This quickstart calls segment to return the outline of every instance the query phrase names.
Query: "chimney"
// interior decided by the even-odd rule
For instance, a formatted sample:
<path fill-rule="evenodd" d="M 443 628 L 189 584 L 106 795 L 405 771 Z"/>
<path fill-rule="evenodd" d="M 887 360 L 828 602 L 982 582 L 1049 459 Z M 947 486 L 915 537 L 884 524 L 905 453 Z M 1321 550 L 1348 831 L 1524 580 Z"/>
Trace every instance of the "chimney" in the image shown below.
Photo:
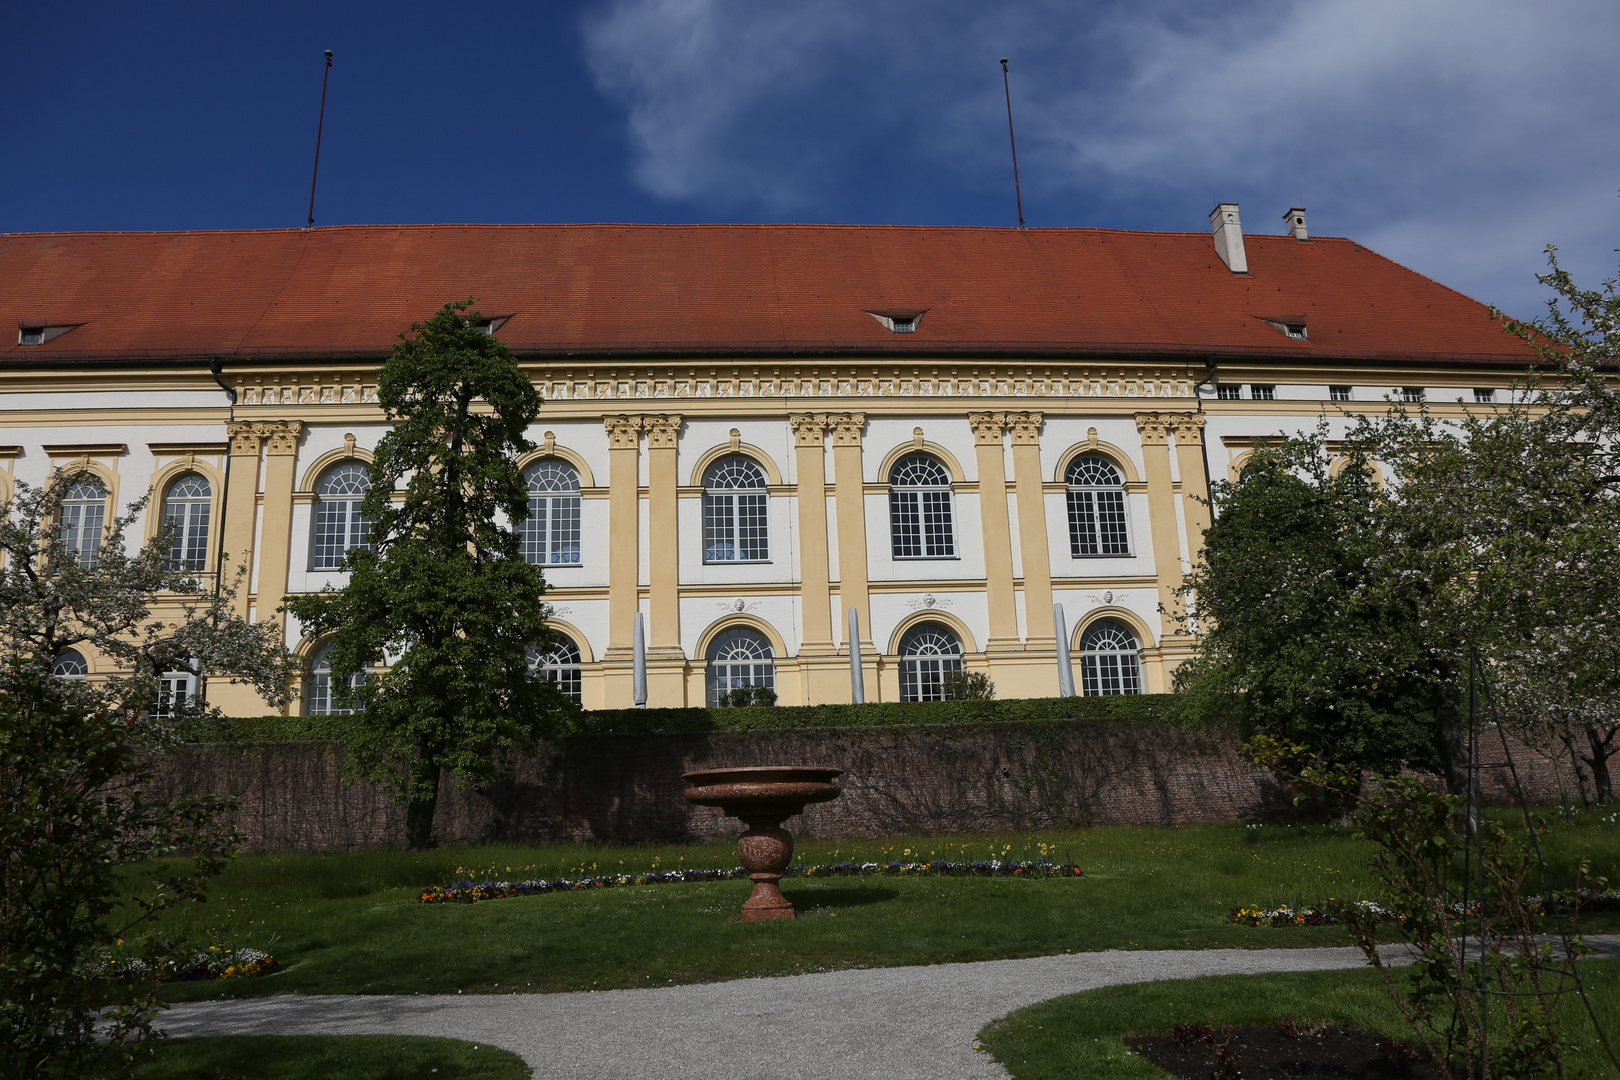
<path fill-rule="evenodd" d="M 1284 216 L 1284 220 L 1288 233 L 1297 240 L 1304 241 L 1308 239 L 1306 224 L 1306 207 L 1295 207 L 1289 209 Z"/>
<path fill-rule="evenodd" d="M 1220 203 L 1209 215 L 1216 253 L 1233 274 L 1247 274 L 1247 265 L 1237 203 Z"/>

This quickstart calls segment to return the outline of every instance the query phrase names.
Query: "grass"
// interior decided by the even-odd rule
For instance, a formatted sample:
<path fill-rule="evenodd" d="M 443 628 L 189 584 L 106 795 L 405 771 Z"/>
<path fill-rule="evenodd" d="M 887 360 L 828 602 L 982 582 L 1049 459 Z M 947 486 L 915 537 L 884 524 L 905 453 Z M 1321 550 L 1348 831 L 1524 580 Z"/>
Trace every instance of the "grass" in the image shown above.
<path fill-rule="evenodd" d="M 1273 1024 L 1286 1016 L 1302 1024 L 1328 1021 L 1412 1042 L 1412 1032 L 1400 1018 L 1376 972 L 1369 970 L 1278 975 L 1228 976 L 1137 984 L 1080 993 L 1027 1007 L 987 1026 L 979 1035 L 980 1044 L 1018 1080 L 1162 1080 L 1167 1074 L 1129 1050 L 1121 1040 L 1124 1035 L 1161 1033 L 1178 1023 L 1191 1023 L 1211 1026 Z M 1620 1036 L 1620 961 L 1583 961 L 1582 972 L 1595 1009 L 1612 1043 Z M 1571 1017 L 1568 1029 L 1575 1051 L 1568 1063 L 1591 1077 L 1614 1075 L 1579 1002 L 1569 997 L 1560 1007 Z"/>
<path fill-rule="evenodd" d="M 744 881 L 629 887 L 496 900 L 472 905 L 422 905 L 419 891 L 470 870 L 478 877 L 556 877 L 678 866 L 732 866 L 736 858 L 731 844 L 653 847 L 489 846 L 410 853 L 393 851 L 332 855 L 260 855 L 238 858 L 214 890 L 214 900 L 169 911 L 160 929 L 197 946 L 260 947 L 278 958 L 279 971 L 256 979 L 171 984 L 170 1000 L 304 993 L 507 993 L 643 987 L 847 968 L 984 960 L 1116 948 L 1286 947 L 1343 944 L 1339 928 L 1246 928 L 1226 922 L 1227 911 L 1244 904 L 1309 903 L 1375 894 L 1363 869 L 1369 846 L 1336 826 L 1226 825 L 1176 829 L 1113 827 L 1020 836 L 943 837 L 875 842 L 810 841 L 799 845 L 803 862 L 1041 856 L 1085 866 L 1084 878 L 1060 880 L 902 878 L 788 879 L 783 888 L 801 916 L 792 922 L 741 924 L 734 917 L 750 886 Z M 1620 826 L 1590 819 L 1547 833 L 1548 847 L 1562 854 L 1579 847 L 1596 853 L 1599 873 L 1620 864 Z"/>
<path fill-rule="evenodd" d="M 186 1039 L 160 1042 L 153 1058 L 137 1068 L 136 1080 L 182 1080 L 272 1077 L 285 1080 L 527 1080 L 532 1070 L 515 1054 L 495 1047 L 446 1038 L 370 1035 L 341 1036 L 240 1036 Z"/>

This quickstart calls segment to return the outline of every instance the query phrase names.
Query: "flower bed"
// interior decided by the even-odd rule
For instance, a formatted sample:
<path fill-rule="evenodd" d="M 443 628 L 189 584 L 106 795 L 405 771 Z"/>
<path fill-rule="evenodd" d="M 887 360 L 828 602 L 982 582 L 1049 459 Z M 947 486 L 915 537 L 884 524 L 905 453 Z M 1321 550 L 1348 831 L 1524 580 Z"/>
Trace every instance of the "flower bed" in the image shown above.
<path fill-rule="evenodd" d="M 252 948 L 228 949 L 222 946 L 210 946 L 207 950 L 187 957 L 171 957 L 159 960 L 113 957 L 94 967 L 94 973 L 109 975 L 115 978 L 140 978 L 156 972 L 162 981 L 190 981 L 247 978 L 264 974 L 275 966 L 275 959 L 264 951 Z"/>
<path fill-rule="evenodd" d="M 1343 921 L 1332 912 L 1350 905 L 1368 914 L 1379 916 L 1389 914 L 1382 906 L 1373 901 L 1361 900 L 1347 906 L 1331 900 L 1326 908 L 1316 906 L 1293 908 L 1285 905 L 1270 909 L 1257 906 L 1235 908 L 1228 915 L 1228 921 L 1243 925 L 1280 927 L 1306 925 L 1337 925 Z M 1574 902 L 1584 911 L 1620 911 L 1620 890 L 1584 888 L 1558 893 L 1557 898 L 1561 906 Z M 1546 897 L 1532 897 L 1525 900 L 1526 908 L 1533 914 L 1544 914 L 1547 902 Z M 1460 916 L 1473 913 L 1475 902 L 1466 903 L 1459 901 L 1451 905 L 1452 914 Z"/>
<path fill-rule="evenodd" d="M 613 874 L 572 879 L 478 882 L 463 880 L 447 886 L 433 886 L 420 894 L 422 903 L 470 903 L 507 897 L 624 886 L 683 883 L 747 878 L 749 872 L 741 866 L 729 869 L 681 869 L 633 874 Z M 1036 860 L 1028 861 L 994 859 L 962 863 L 942 860 L 923 862 L 852 863 L 789 866 L 784 877 L 807 877 L 907 876 L 1069 878 L 1082 876 L 1082 868 L 1076 865 Z"/>

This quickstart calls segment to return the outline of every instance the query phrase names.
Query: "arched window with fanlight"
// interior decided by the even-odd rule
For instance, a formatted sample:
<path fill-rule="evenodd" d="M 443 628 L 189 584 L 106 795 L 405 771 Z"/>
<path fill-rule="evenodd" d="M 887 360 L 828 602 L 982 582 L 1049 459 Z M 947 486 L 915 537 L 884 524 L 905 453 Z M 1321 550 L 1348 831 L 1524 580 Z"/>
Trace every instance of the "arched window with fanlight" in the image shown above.
<path fill-rule="evenodd" d="M 962 649 L 959 639 L 949 628 L 937 623 L 921 623 L 908 630 L 899 643 L 901 701 L 932 701 L 945 699 L 946 681 L 949 676 L 962 670 Z"/>
<path fill-rule="evenodd" d="M 1119 469 L 1111 460 L 1099 454 L 1083 454 L 1073 460 L 1066 471 L 1068 517 L 1072 556 L 1076 558 L 1100 556 L 1127 556 L 1131 554 L 1124 481 Z"/>
<path fill-rule="evenodd" d="M 76 649 L 68 648 L 55 658 L 52 667 L 52 674 L 60 678 L 69 679 L 85 679 L 88 674 L 88 665 L 83 655 Z"/>
<path fill-rule="evenodd" d="M 526 561 L 538 565 L 567 565 L 581 563 L 581 485 L 578 471 L 567 462 L 556 458 L 546 458 L 532 464 L 523 472 L 529 493 L 529 516 L 520 527 L 521 552 Z"/>
<path fill-rule="evenodd" d="M 305 715 L 352 715 L 361 709 L 360 703 L 354 699 L 342 699 L 335 692 L 332 676 L 331 659 L 332 644 L 328 642 L 319 649 L 311 659 L 306 685 L 305 702 Z M 365 677 L 364 672 L 358 672 L 348 679 L 348 687 L 353 691 L 364 685 Z"/>
<path fill-rule="evenodd" d="M 538 677 L 555 683 L 560 692 L 578 705 L 582 699 L 581 653 L 576 643 L 569 637 L 560 633 L 555 636 L 554 644 L 544 653 L 533 647 L 527 648 L 527 659 L 530 672 Z"/>
<path fill-rule="evenodd" d="M 760 464 L 743 455 L 730 455 L 715 462 L 704 473 L 704 561 L 709 563 L 750 561 L 761 562 L 769 560 L 767 478 Z"/>
<path fill-rule="evenodd" d="M 744 626 L 725 630 L 716 637 L 707 652 L 707 705 L 717 708 L 728 703 L 728 696 L 736 691 L 757 686 L 774 694 L 774 656 L 770 643 L 757 631 Z"/>
<path fill-rule="evenodd" d="M 312 570 L 340 570 L 346 554 L 351 548 L 370 549 L 370 522 L 361 511 L 361 505 L 370 484 L 366 467 L 361 463 L 349 461 L 337 465 L 325 472 L 317 483 L 311 565 Z"/>
<path fill-rule="evenodd" d="M 169 484 L 163 495 L 162 509 L 164 525 L 170 536 L 169 568 L 174 569 L 200 571 L 206 568 L 211 509 L 211 484 L 203 477 L 194 473 L 181 476 Z"/>
<path fill-rule="evenodd" d="M 950 473 L 939 460 L 926 454 L 916 453 L 901 458 L 889 472 L 892 550 L 895 559 L 955 558 L 952 490 Z"/>
<path fill-rule="evenodd" d="M 107 497 L 107 491 L 100 479 L 90 474 L 82 474 L 70 483 L 61 501 L 58 518 L 58 538 L 66 555 L 82 567 L 88 568 L 96 566 L 104 534 Z"/>
<path fill-rule="evenodd" d="M 1138 640 L 1124 624 L 1112 619 L 1103 619 L 1094 623 L 1086 630 L 1081 642 L 1083 695 L 1087 697 L 1143 693 Z"/>

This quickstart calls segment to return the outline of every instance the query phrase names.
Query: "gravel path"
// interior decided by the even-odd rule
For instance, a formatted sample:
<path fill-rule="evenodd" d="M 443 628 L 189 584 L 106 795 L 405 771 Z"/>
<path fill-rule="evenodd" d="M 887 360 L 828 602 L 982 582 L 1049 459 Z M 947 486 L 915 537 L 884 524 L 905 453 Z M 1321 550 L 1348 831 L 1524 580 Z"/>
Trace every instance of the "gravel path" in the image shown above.
<path fill-rule="evenodd" d="M 1245 950 L 1113 951 L 987 962 L 845 971 L 655 989 L 531 995 L 293 996 L 176 1005 L 160 1022 L 171 1035 L 384 1033 L 446 1036 L 499 1046 L 519 1054 L 546 1080 L 870 1080 L 1006 1079 L 1007 1074 L 984 1053 L 972 1050 L 973 1037 L 986 1023 L 1022 1006 L 1069 993 L 1111 985 L 1208 975 L 1325 970 L 1360 967 L 1365 961 L 1355 948 Z"/>

